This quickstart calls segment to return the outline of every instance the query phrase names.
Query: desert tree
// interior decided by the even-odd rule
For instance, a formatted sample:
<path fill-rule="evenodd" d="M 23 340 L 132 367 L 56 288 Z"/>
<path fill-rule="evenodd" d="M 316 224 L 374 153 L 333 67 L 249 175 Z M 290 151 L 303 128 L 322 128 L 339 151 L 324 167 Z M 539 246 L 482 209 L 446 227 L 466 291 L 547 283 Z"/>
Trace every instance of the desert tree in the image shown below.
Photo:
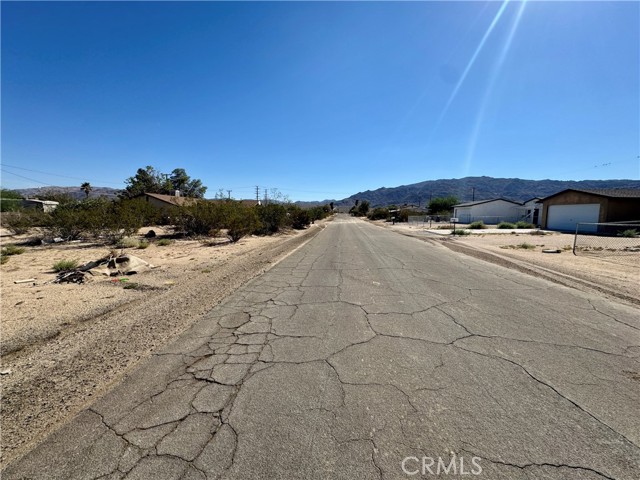
<path fill-rule="evenodd" d="M 80 190 L 84 192 L 87 199 L 89 198 L 89 195 L 90 193 L 93 189 L 89 182 L 85 182 L 81 184 L 80 189 Z"/>

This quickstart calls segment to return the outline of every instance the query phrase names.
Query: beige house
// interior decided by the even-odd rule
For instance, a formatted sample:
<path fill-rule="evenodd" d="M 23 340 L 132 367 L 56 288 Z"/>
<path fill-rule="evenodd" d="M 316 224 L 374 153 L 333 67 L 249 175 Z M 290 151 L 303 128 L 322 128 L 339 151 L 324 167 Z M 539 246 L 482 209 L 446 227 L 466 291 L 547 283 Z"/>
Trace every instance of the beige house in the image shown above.
<path fill-rule="evenodd" d="M 140 196 L 142 198 L 148 203 L 159 209 L 167 209 L 178 206 L 179 207 L 192 205 L 199 200 L 216 203 L 228 201 L 225 199 L 217 199 L 207 200 L 181 196 L 178 191 L 174 195 L 170 195 L 150 193 L 146 193 Z M 261 204 L 260 201 L 251 199 L 247 200 L 235 200 L 246 206 L 252 207 Z"/>

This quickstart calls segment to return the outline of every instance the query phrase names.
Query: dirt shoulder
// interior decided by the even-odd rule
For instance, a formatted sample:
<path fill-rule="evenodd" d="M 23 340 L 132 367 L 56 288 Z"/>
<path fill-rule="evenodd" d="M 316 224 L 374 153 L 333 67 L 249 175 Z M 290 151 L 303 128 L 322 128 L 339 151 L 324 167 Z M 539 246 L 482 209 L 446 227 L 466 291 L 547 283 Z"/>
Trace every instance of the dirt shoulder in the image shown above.
<path fill-rule="evenodd" d="M 108 277 L 96 277 L 86 285 L 46 283 L 56 278 L 51 269 L 54 261 L 75 257 L 81 262 L 102 258 L 109 248 L 86 244 L 59 245 L 44 247 L 28 247 L 24 254 L 11 256 L 9 262 L 1 267 L 2 299 L 2 364 L 1 447 L 3 464 L 18 456 L 34 442 L 118 382 L 134 365 L 183 331 L 244 283 L 265 271 L 324 228 L 323 221 L 302 232 L 292 232 L 270 237 L 248 237 L 235 244 L 211 246 L 195 240 L 178 240 L 167 246 L 151 245 L 144 250 L 126 249 L 126 253 L 137 256 L 158 267 L 130 278 L 140 288 L 124 289 L 124 283 Z M 17 284 L 13 281 L 34 278 L 34 282 Z M 3 246 L 16 240 L 3 238 Z"/>
<path fill-rule="evenodd" d="M 454 251 L 461 253 L 540 277 L 587 292 L 595 293 L 636 305 L 640 305 L 640 266 L 638 254 L 621 257 L 612 257 L 588 255 L 573 255 L 571 247 L 573 243 L 573 235 L 553 232 L 543 235 L 533 235 L 529 233 L 485 234 L 475 234 L 459 237 L 453 237 L 446 235 L 436 235 L 425 233 L 422 228 L 405 224 L 388 225 L 381 222 L 371 222 L 380 226 L 391 229 L 399 233 L 430 241 L 436 241 Z M 558 249 L 561 253 L 543 253 L 549 249 Z"/>

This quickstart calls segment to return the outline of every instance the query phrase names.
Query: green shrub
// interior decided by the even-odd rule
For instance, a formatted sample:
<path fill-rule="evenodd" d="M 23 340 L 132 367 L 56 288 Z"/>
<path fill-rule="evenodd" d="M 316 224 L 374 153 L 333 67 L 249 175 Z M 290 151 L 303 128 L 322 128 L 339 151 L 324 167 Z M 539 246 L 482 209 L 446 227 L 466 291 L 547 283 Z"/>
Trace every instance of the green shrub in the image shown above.
<path fill-rule="evenodd" d="M 50 224 L 51 218 L 49 214 L 37 209 L 24 209 L 19 211 L 3 213 L 2 218 L 2 226 L 12 231 L 18 235 L 24 234 L 29 232 L 29 230 L 35 227 L 45 227 Z"/>
<path fill-rule="evenodd" d="M 514 245 L 505 245 L 499 247 L 502 249 L 535 249 L 535 246 L 531 244 L 525 242 L 520 244 Z"/>
<path fill-rule="evenodd" d="M 121 248 L 135 248 L 139 247 L 140 243 L 138 239 L 130 237 L 123 237 L 116 243 L 116 247 Z"/>
<path fill-rule="evenodd" d="M 447 215 L 453 210 L 453 206 L 460 203 L 457 197 L 453 196 L 448 196 L 448 197 L 432 199 L 429 203 L 428 208 L 428 213 L 431 215 Z"/>
<path fill-rule="evenodd" d="M 20 200 L 24 197 L 21 194 L 13 190 L 8 189 L 0 187 L 0 198 L 3 199 L 11 199 Z"/>
<path fill-rule="evenodd" d="M 170 239 L 168 239 L 164 238 L 166 239 L 161 239 L 156 242 L 155 242 L 157 246 L 166 246 L 171 245 L 174 241 Z"/>
<path fill-rule="evenodd" d="M 140 240 L 138 243 L 137 248 L 140 249 L 145 249 L 149 247 L 149 242 L 146 240 Z"/>
<path fill-rule="evenodd" d="M 460 236 L 464 236 L 472 234 L 471 233 L 470 231 L 461 229 L 457 229 L 452 231 L 452 235 Z"/>
<path fill-rule="evenodd" d="M 306 228 L 310 223 L 310 219 L 308 213 L 304 210 L 297 207 L 291 209 L 289 213 L 291 221 L 291 225 L 294 229 L 298 229 L 298 230 Z"/>
<path fill-rule="evenodd" d="M 8 262 L 10 256 L 15 255 L 19 255 L 24 253 L 25 249 L 20 247 L 16 247 L 15 245 L 8 245 L 0 250 L 0 264 L 4 264 Z"/>
<path fill-rule="evenodd" d="M 363 200 L 349 210 L 349 213 L 353 216 L 361 217 L 363 216 L 367 216 L 368 212 L 369 212 L 370 204 L 367 200 Z"/>
<path fill-rule="evenodd" d="M 468 227 L 470 229 L 482 229 L 487 228 L 482 220 L 479 221 L 476 221 L 471 223 Z"/>
<path fill-rule="evenodd" d="M 50 214 L 46 229 L 51 236 L 71 240 L 77 239 L 83 236 L 104 237 L 111 242 L 115 243 L 128 236 L 134 235 L 141 227 L 152 223 L 160 217 L 158 211 L 152 206 L 140 199 L 111 201 L 103 198 L 93 198 L 61 204 Z"/>
<path fill-rule="evenodd" d="M 118 239 L 136 234 L 138 230 L 144 226 L 154 225 L 161 219 L 161 212 L 147 202 L 141 199 L 121 199 L 114 202 L 109 202 L 103 214 L 105 218 L 103 225 L 104 230 L 103 234 L 113 241 L 117 241 Z"/>
<path fill-rule="evenodd" d="M 243 237 L 252 233 L 258 226 L 258 219 L 254 206 L 249 207 L 240 202 L 232 201 L 223 203 L 223 215 L 222 226 L 227 229 L 227 233 L 232 242 L 236 242 Z"/>
<path fill-rule="evenodd" d="M 78 267 L 79 263 L 77 260 L 67 259 L 55 262 L 52 269 L 56 272 L 63 272 L 67 271 L 72 270 Z"/>
<path fill-rule="evenodd" d="M 515 228 L 520 229 L 531 229 L 536 228 L 534 227 L 536 226 L 531 223 L 523 221 L 519 221 L 515 223 Z"/>
<path fill-rule="evenodd" d="M 628 238 L 636 238 L 639 236 L 639 232 L 635 229 L 628 229 L 618 233 L 618 236 Z"/>
<path fill-rule="evenodd" d="M 0 197 L 0 212 L 10 212 L 20 210 L 22 207 L 22 199 L 8 198 Z"/>
<path fill-rule="evenodd" d="M 386 220 L 390 218 L 389 208 L 378 207 L 372 210 L 368 215 L 369 220 Z"/>
<path fill-rule="evenodd" d="M 264 205 L 255 206 L 258 220 L 258 225 L 255 231 L 255 233 L 260 235 L 276 233 L 283 228 L 290 226 L 291 222 L 287 214 L 287 210 L 284 205 L 275 203 Z"/>
<path fill-rule="evenodd" d="M 190 205 L 176 208 L 172 210 L 171 215 L 177 231 L 182 234 L 188 236 L 201 236 L 205 235 L 214 236 L 218 233 L 222 226 L 224 214 L 224 202 L 219 203 L 208 201 L 198 201 Z"/>
<path fill-rule="evenodd" d="M 15 245 L 10 244 L 1 249 L 0 253 L 4 256 L 19 255 L 25 252 L 25 248 L 15 246 Z"/>
<path fill-rule="evenodd" d="M 401 209 L 397 214 L 396 222 L 400 222 L 407 223 L 410 215 L 411 211 L 407 209 Z"/>
<path fill-rule="evenodd" d="M 512 229 L 516 228 L 515 224 L 514 224 L 510 222 L 500 222 L 497 226 L 498 229 Z"/>
<path fill-rule="evenodd" d="M 331 215 L 331 208 L 329 205 L 325 205 L 321 207 L 320 206 L 311 208 L 306 210 L 309 216 L 311 223 L 315 222 L 316 220 L 320 220 L 325 218 Z"/>

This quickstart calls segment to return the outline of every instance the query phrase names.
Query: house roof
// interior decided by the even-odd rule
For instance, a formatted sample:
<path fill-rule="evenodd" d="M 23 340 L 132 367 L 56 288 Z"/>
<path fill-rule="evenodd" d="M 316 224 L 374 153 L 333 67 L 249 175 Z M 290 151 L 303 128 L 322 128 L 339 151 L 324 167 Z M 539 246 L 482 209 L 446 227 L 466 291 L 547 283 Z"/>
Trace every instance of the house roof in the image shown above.
<path fill-rule="evenodd" d="M 150 197 L 174 206 L 183 206 L 192 204 L 199 199 L 191 197 L 180 197 L 171 195 L 151 193 L 144 193 L 145 196 Z M 242 203 L 243 205 L 252 207 L 260 204 L 260 202 L 253 199 L 242 199 L 240 200 L 234 200 L 234 201 Z M 209 199 L 205 201 L 217 203 L 226 202 L 228 199 Z"/>
<path fill-rule="evenodd" d="M 45 205 L 59 205 L 59 202 L 55 201 L 46 200 L 34 199 L 29 198 L 27 199 L 22 199 L 23 202 L 28 202 L 37 203 Z"/>
<path fill-rule="evenodd" d="M 610 198 L 640 198 L 640 189 L 634 189 L 630 188 L 626 189 L 623 188 L 619 189 L 566 189 L 541 199 L 544 201 L 562 194 L 572 191 L 581 193 L 585 193 L 598 196 Z"/>
<path fill-rule="evenodd" d="M 460 204 L 454 205 L 454 209 L 456 207 L 469 207 L 481 204 L 497 201 L 501 200 L 504 201 L 515 204 L 516 205 L 522 205 L 522 203 L 514 201 L 509 199 L 503 198 L 495 198 L 493 199 L 483 200 L 471 202 L 462 203 Z"/>
<path fill-rule="evenodd" d="M 146 196 L 151 197 L 171 205 L 178 206 L 182 206 L 187 205 L 193 203 L 196 199 L 189 197 L 181 197 L 169 195 L 152 193 L 145 193 Z"/>

